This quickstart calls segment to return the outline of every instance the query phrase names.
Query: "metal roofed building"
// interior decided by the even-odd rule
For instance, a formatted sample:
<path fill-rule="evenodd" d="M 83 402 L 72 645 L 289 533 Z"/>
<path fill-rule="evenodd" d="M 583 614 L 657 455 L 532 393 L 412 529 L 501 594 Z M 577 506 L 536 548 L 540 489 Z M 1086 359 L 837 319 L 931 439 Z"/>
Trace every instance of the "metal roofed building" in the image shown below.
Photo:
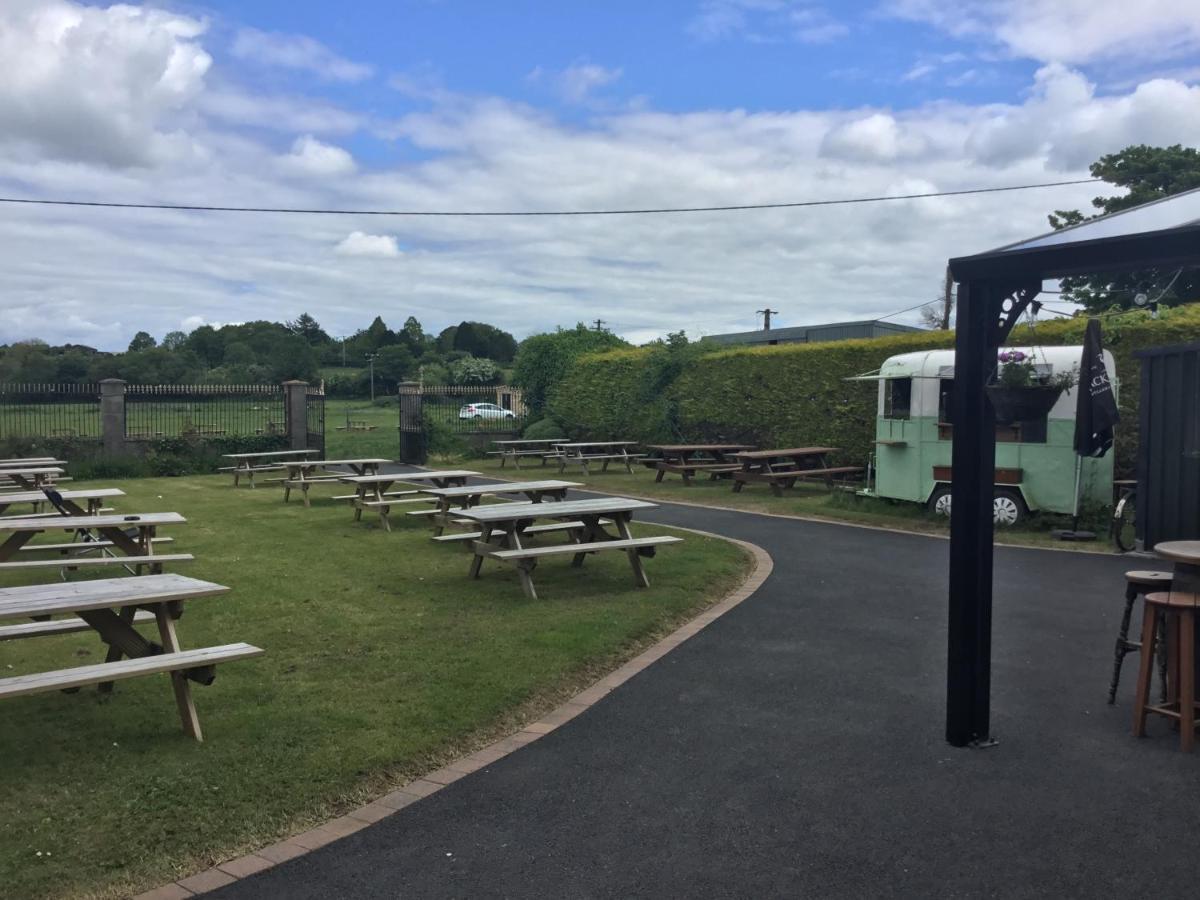
<path fill-rule="evenodd" d="M 864 320 L 818 325 L 775 328 L 743 332 L 709 335 L 704 339 L 727 345 L 746 345 L 755 346 L 800 343 L 811 343 L 883 337 L 926 330 L 916 327 L 875 320 Z"/>

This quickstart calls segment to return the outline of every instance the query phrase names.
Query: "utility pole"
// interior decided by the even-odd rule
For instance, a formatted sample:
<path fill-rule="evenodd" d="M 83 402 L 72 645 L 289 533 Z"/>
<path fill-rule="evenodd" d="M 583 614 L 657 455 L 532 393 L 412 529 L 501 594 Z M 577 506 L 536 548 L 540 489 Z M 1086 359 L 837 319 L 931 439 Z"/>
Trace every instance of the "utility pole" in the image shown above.
<path fill-rule="evenodd" d="M 366 357 L 369 363 L 370 371 L 370 394 L 371 400 L 373 403 L 375 399 L 374 376 L 374 363 L 377 353 L 371 354 Z"/>
<path fill-rule="evenodd" d="M 953 292 L 954 280 L 949 266 L 947 266 L 945 274 L 943 305 L 943 311 L 941 319 L 941 330 L 949 330 L 950 321 L 953 304 Z"/>
<path fill-rule="evenodd" d="M 780 313 L 776 310 L 773 310 L 768 307 L 768 308 L 756 311 L 756 314 L 762 315 L 764 318 L 763 331 L 769 331 L 771 327 L 771 315 Z"/>
<path fill-rule="evenodd" d="M 604 320 L 597 318 L 594 322 L 596 331 L 599 332 L 603 330 Z"/>
<path fill-rule="evenodd" d="M 346 366 L 346 336 L 342 336 L 341 340 L 342 360 L 342 367 L 345 368 Z"/>

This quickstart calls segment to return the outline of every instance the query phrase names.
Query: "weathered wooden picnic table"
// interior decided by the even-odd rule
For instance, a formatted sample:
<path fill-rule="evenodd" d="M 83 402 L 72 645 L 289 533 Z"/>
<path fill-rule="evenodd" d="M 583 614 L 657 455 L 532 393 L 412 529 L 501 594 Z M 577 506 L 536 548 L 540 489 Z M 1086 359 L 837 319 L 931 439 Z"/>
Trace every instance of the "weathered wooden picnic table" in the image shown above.
<path fill-rule="evenodd" d="M 361 521 L 363 509 L 374 510 L 379 514 L 382 523 L 387 531 L 391 530 L 389 517 L 391 506 L 417 502 L 431 502 L 432 498 L 421 496 L 418 488 L 392 491 L 392 486 L 398 482 L 412 484 L 428 482 L 439 488 L 464 485 L 467 478 L 477 476 L 481 473 L 469 470 L 436 470 L 420 472 L 392 473 L 358 476 L 344 476 L 339 480 L 355 486 L 356 494 L 353 500 L 355 521 Z"/>
<path fill-rule="evenodd" d="M 114 681 L 161 672 L 170 672 L 176 702 L 184 731 L 199 742 L 203 738 L 188 681 L 209 685 L 215 678 L 214 664 L 262 655 L 263 650 L 246 642 L 182 650 L 174 627 L 186 601 L 227 593 L 225 586 L 176 575 L 151 575 L 143 577 L 81 581 L 0 589 L 0 621 L 33 619 L 20 624 L 0 626 L 0 642 L 94 630 L 108 647 L 105 663 L 0 678 L 0 699 L 53 691 L 70 691 L 96 683 L 102 692 L 111 692 Z M 133 626 L 153 622 L 157 625 L 160 644 L 148 640 Z"/>
<path fill-rule="evenodd" d="M 627 473 L 632 474 L 632 463 L 640 459 L 643 455 L 630 453 L 628 448 L 636 445 L 637 441 L 586 441 L 582 442 L 554 442 L 554 448 L 557 452 L 552 458 L 556 459 L 559 473 L 563 472 L 569 463 L 580 465 L 585 475 L 590 475 L 589 463 L 602 462 L 601 472 L 607 471 L 610 462 L 616 461 L 624 466 Z"/>
<path fill-rule="evenodd" d="M 471 542 L 473 555 L 468 574 L 477 579 L 484 559 L 516 564 L 524 593 L 533 600 L 538 597 L 531 576 L 539 558 L 556 555 L 572 555 L 572 567 L 581 567 L 588 554 L 608 550 L 626 551 L 638 587 L 646 587 L 650 584 L 642 562 L 642 556 L 653 556 L 657 546 L 680 542 L 680 538 L 669 536 L 634 538 L 629 527 L 634 511 L 656 507 L 655 503 L 627 498 L 612 497 L 548 503 L 506 503 L 472 507 L 459 513 L 461 518 L 476 522 L 480 527 L 480 538 Z M 534 522 L 539 519 L 552 519 L 559 526 L 569 522 L 568 532 L 570 544 L 536 547 L 526 546 L 526 540 L 538 531 Z M 605 530 L 605 521 L 610 521 L 617 533 L 613 535 Z"/>
<path fill-rule="evenodd" d="M 75 515 L 95 515 L 99 513 L 105 500 L 124 495 L 122 490 L 115 488 L 101 488 L 99 489 L 67 490 L 59 492 L 62 505 Z M 29 503 L 34 506 L 34 514 L 38 514 L 42 505 L 48 502 L 46 492 L 42 490 L 28 491 L 0 494 L 0 514 L 5 513 L 12 504 Z M 86 502 L 86 508 L 80 506 L 80 502 Z M 45 515 L 59 515 L 57 511 Z"/>
<path fill-rule="evenodd" d="M 431 515 L 434 528 L 434 539 L 451 540 L 466 540 L 469 536 L 478 537 L 478 534 L 459 533 L 443 536 L 445 530 L 457 516 L 457 510 L 466 509 L 479 505 L 484 496 L 524 495 L 528 502 L 538 503 L 546 499 L 553 501 L 563 501 L 569 488 L 583 487 L 582 483 L 557 480 L 544 480 L 527 482 L 503 482 L 440 488 L 424 488 L 419 493 L 434 497 L 438 504 L 432 512 L 421 510 L 408 513 L 412 515 Z"/>
<path fill-rule="evenodd" d="M 58 480 L 64 481 L 69 479 L 58 477 L 64 475 L 64 470 L 58 466 L 42 465 L 5 468 L 0 469 L 0 482 L 8 482 L 14 489 L 28 491 L 44 485 L 54 484 Z"/>
<path fill-rule="evenodd" d="M 4 475 L 7 470 L 14 468 L 57 466 L 61 467 L 67 465 L 67 461 L 49 457 L 38 457 L 34 458 L 20 458 L 0 460 L 0 475 Z"/>
<path fill-rule="evenodd" d="M 0 519 L 0 537 L 8 536 L 0 546 L 0 571 L 48 568 L 72 568 L 115 565 L 134 566 L 137 575 L 145 565 L 153 575 L 161 572 L 163 563 L 193 561 L 192 554 L 155 554 L 154 545 L 162 540 L 155 537 L 159 526 L 185 523 L 186 519 L 174 511 L 136 515 L 77 515 Z M 31 540 L 41 533 L 58 530 L 74 532 L 73 540 L 64 543 L 30 545 Z M 59 558 L 14 561 L 14 557 L 21 551 L 28 552 L 49 551 L 59 553 Z M 102 556 L 81 556 L 94 550 L 106 551 Z M 114 549 L 120 551 L 125 556 L 107 555 Z"/>
<path fill-rule="evenodd" d="M 222 467 L 219 471 L 232 471 L 235 487 L 239 486 L 240 476 L 247 475 L 251 489 L 254 485 L 254 473 L 262 471 L 277 471 L 282 467 L 278 464 L 281 460 L 301 456 L 317 454 L 318 450 L 312 449 L 300 450 L 272 451 L 223 454 L 223 457 L 234 460 L 234 466 Z"/>
<path fill-rule="evenodd" d="M 713 480 L 730 477 L 733 471 L 741 468 L 741 464 L 732 458 L 732 454 L 753 449 L 750 445 L 728 443 L 647 445 L 647 449 L 656 454 L 641 460 L 645 466 L 656 470 L 655 482 L 661 482 L 669 471 L 680 474 L 686 486 L 691 486 L 691 478 L 697 474 L 706 473 Z"/>
<path fill-rule="evenodd" d="M 330 467 L 339 467 L 350 470 L 353 475 L 376 475 L 380 466 L 389 464 L 391 460 L 380 458 L 359 458 L 361 459 L 319 460 L 284 460 L 279 464 L 288 472 L 281 480 L 284 487 L 284 500 L 289 503 L 291 491 L 296 488 L 301 489 L 305 507 L 310 507 L 309 488 L 314 484 L 339 482 L 346 476 L 346 472 L 329 472 Z M 350 499 L 344 496 L 334 499 Z"/>
<path fill-rule="evenodd" d="M 740 492 L 748 482 L 766 482 L 776 496 L 782 496 L 782 490 L 792 488 L 799 479 L 820 478 L 831 488 L 834 475 L 845 475 L 861 472 L 862 467 L 829 467 L 827 461 L 828 454 L 835 452 L 840 448 L 826 447 L 801 447 L 741 452 L 734 455 L 741 467 L 732 473 L 734 492 Z"/>
<path fill-rule="evenodd" d="M 497 449 L 489 452 L 489 455 L 499 455 L 502 469 L 506 464 L 510 459 L 516 468 L 520 469 L 522 457 L 539 457 L 541 466 L 545 466 L 548 459 L 555 457 L 554 445 L 562 442 L 563 439 L 517 439 L 515 440 L 496 440 L 492 442 Z"/>

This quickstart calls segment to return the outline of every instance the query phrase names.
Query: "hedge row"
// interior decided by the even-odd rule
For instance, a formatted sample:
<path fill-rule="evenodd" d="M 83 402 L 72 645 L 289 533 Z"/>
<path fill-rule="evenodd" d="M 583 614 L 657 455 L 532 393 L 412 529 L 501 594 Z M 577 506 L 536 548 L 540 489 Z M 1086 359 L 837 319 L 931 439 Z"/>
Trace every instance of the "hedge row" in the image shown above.
<path fill-rule="evenodd" d="M 644 441 L 742 441 L 760 446 L 828 445 L 842 448 L 839 462 L 862 464 L 873 447 L 876 398 L 875 382 L 846 382 L 848 377 L 877 370 L 888 357 L 901 353 L 954 346 L 954 332 L 928 332 L 876 339 L 693 352 L 672 369 L 669 351 L 661 347 L 623 350 L 581 357 L 551 395 L 550 412 L 575 438 L 624 439 Z M 1119 380 L 1122 421 L 1117 444 L 1117 470 L 1132 473 L 1136 459 L 1140 364 L 1132 355 L 1141 348 L 1200 341 L 1200 303 L 1162 311 L 1158 320 L 1141 311 L 1103 319 L 1105 347 L 1113 353 Z M 1086 319 L 1058 320 L 1015 328 L 1009 342 L 1014 345 L 1065 345 L 1081 343 Z"/>

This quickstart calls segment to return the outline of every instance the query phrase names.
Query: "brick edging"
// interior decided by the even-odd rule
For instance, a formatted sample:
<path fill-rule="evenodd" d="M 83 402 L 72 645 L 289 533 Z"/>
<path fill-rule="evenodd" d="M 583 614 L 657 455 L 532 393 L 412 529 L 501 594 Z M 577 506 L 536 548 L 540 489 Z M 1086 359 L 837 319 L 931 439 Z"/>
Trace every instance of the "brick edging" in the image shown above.
<path fill-rule="evenodd" d="M 771 574 L 774 562 L 766 551 L 754 544 L 699 529 L 669 526 L 674 529 L 727 541 L 748 550 L 754 563 L 751 570 L 737 589 L 627 662 L 515 734 L 492 743 L 348 813 L 292 837 L 141 894 L 133 900 L 180 900 L 221 887 L 345 837 L 418 801 L 466 775 L 483 768 L 560 727 L 751 596 Z"/>

